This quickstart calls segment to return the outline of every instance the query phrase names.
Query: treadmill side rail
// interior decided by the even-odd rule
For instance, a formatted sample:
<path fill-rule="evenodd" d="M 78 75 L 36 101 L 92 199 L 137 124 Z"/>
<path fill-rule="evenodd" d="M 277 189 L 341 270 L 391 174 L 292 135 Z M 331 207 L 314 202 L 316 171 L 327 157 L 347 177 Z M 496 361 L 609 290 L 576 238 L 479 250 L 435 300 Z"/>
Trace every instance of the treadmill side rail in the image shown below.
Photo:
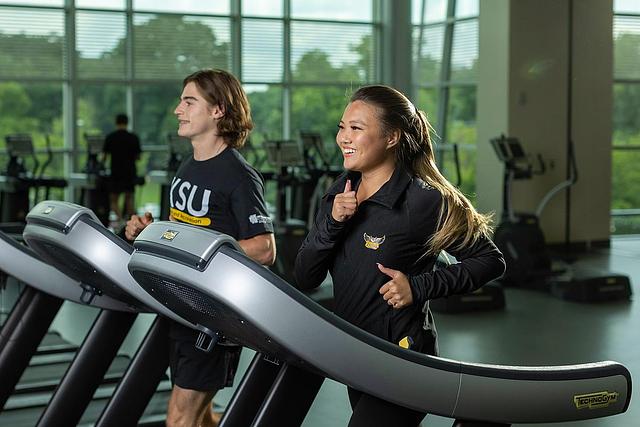
<path fill-rule="evenodd" d="M 135 251 L 129 262 L 129 269 L 136 280 L 155 298 L 177 314 L 209 329 L 220 331 L 228 338 L 297 367 L 310 370 L 386 400 L 417 410 L 450 417 L 493 422 L 524 423 L 572 421 L 612 415 L 626 411 L 631 395 L 631 375 L 624 366 L 611 362 L 549 367 L 524 367 L 472 364 L 430 356 L 404 349 L 361 330 L 329 312 L 268 270 L 226 245 L 221 245 L 203 271 L 167 257 L 164 251 Z M 210 243 L 217 238 L 214 233 L 183 224 L 171 224 L 174 232 L 182 233 L 191 230 L 198 239 L 208 239 Z M 156 245 L 171 246 L 172 240 L 157 239 Z M 198 242 L 192 252 L 198 253 L 206 242 Z M 185 240 L 181 249 L 188 253 L 189 248 Z"/>
<path fill-rule="evenodd" d="M 96 215 L 90 209 L 73 203 L 51 200 L 47 200 L 39 203 L 30 210 L 26 218 L 27 222 L 49 223 L 53 226 L 55 223 L 56 228 L 65 233 L 72 227 L 79 218 L 86 216 L 95 222 L 100 223 Z"/>
<path fill-rule="evenodd" d="M 23 237 L 33 250 L 57 268 L 78 281 L 75 290 L 77 297 L 90 297 L 92 290 L 87 294 L 88 285 L 104 293 L 94 301 L 99 301 L 108 295 L 115 299 L 122 300 L 133 312 L 154 311 L 195 330 L 196 325 L 174 314 L 148 295 L 130 275 L 127 266 L 133 247 L 108 231 L 99 221 L 95 220 L 95 216 L 89 209 L 67 202 L 46 201 L 39 204 L 29 214 Z M 68 228 L 66 232 L 46 225 L 43 221 L 28 221 L 32 219 L 49 215 L 56 221 L 66 221 Z M 54 207 L 48 214 L 43 213 L 51 207 Z"/>
<path fill-rule="evenodd" d="M 64 274 L 57 269 L 42 261 L 36 253 L 27 247 L 22 246 L 0 231 L 0 270 L 14 277 L 32 287 L 53 296 L 70 301 L 82 303 L 80 283 L 72 278 Z M 91 305 L 101 308 L 122 311 L 131 311 L 130 305 L 103 295 L 94 299 Z"/>

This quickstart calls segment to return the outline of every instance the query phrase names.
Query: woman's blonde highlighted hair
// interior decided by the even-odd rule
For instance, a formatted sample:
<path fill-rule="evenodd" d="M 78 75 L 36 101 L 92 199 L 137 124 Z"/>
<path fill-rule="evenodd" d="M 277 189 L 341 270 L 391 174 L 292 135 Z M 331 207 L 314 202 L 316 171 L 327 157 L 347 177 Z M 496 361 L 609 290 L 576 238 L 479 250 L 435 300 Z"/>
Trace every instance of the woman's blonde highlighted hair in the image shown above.
<path fill-rule="evenodd" d="M 491 231 L 491 216 L 478 213 L 465 195 L 448 181 L 438 169 L 430 136 L 430 126 L 424 113 L 416 109 L 409 99 L 400 92 L 390 87 L 381 85 L 360 87 L 352 96 L 350 102 L 361 101 L 377 108 L 383 134 L 387 136 L 399 130 L 400 136 L 396 151 L 396 163 L 442 193 L 443 203 L 440 210 L 437 230 L 427 243 L 427 254 L 436 254 L 441 250 L 451 247 L 458 249 L 473 243 L 482 236 L 488 236 Z"/>

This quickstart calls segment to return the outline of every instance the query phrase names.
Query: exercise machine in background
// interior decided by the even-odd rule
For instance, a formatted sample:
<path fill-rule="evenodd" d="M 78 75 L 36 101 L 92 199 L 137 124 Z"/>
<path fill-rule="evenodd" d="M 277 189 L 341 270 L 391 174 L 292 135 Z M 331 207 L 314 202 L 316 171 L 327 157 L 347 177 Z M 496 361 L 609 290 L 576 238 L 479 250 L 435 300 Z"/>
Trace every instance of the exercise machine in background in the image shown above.
<path fill-rule="evenodd" d="M 0 178 L 0 222 L 24 222 L 27 213 L 31 205 L 37 203 L 40 189 L 45 189 L 45 197 L 48 197 L 51 188 L 64 188 L 68 185 L 65 179 L 45 176 L 46 169 L 50 165 L 53 154 L 48 136 L 46 136 L 46 145 L 47 159 L 41 166 L 35 153 L 32 137 L 28 134 L 13 134 L 5 137 L 8 160 L 4 174 Z M 30 162 L 32 167 L 27 167 Z"/>
<path fill-rule="evenodd" d="M 275 172 L 262 172 L 266 181 L 275 182 L 276 186 L 275 211 L 272 216 L 278 253 L 273 269 L 280 276 L 289 281 L 294 282 L 293 271 L 297 252 L 308 232 L 306 212 L 303 207 L 303 193 L 302 186 L 311 180 L 304 172 L 304 155 L 301 144 L 294 140 L 264 140 L 263 144 L 267 157 L 267 161 L 272 167 Z"/>
<path fill-rule="evenodd" d="M 100 220 L 103 225 L 108 225 L 109 221 L 110 205 L 108 187 L 108 175 L 101 155 L 103 151 L 104 143 L 104 136 L 100 133 L 84 133 L 84 137 L 86 145 L 86 159 L 85 164 L 81 172 L 75 172 L 70 174 L 70 181 L 75 189 L 76 193 L 74 198 L 80 205 L 85 206 L 92 210 Z"/>
<path fill-rule="evenodd" d="M 299 140 L 265 140 L 263 144 L 268 162 L 276 172 L 263 172 L 266 181 L 276 182 L 276 208 L 273 216 L 278 252 L 274 271 L 289 282 L 295 282 L 293 271 L 297 253 L 315 218 L 322 197 L 334 181 L 343 171 L 342 167 L 332 166 L 319 133 L 301 131 Z"/>
<path fill-rule="evenodd" d="M 537 168 L 517 138 L 502 136 L 492 139 L 491 143 L 498 158 L 504 164 L 503 185 L 503 211 L 500 224 L 494 233 L 494 241 L 505 257 L 507 268 L 502 280 L 505 285 L 542 290 L 564 299 L 582 302 L 596 302 L 616 300 L 629 300 L 631 293 L 630 282 L 628 276 L 591 268 L 587 269 L 561 261 L 561 267 L 557 268 L 551 257 L 539 220 L 546 206 L 554 196 L 574 185 L 579 180 L 573 145 L 569 145 L 569 175 L 567 179 L 554 186 L 541 200 L 534 213 L 514 213 L 511 197 L 512 185 L 515 180 L 528 180 L 545 173 L 546 169 L 545 162 L 541 155 L 537 156 Z"/>
<path fill-rule="evenodd" d="M 505 309 L 506 301 L 503 286 L 497 281 L 493 281 L 474 291 L 464 294 L 453 295 L 428 301 L 423 310 L 426 313 L 430 307 L 434 312 L 443 313 L 458 313 L 482 311 L 497 310 Z M 441 144 L 436 146 L 436 156 L 441 170 L 446 169 L 441 165 L 445 164 L 445 155 L 450 154 L 456 179 L 455 184 L 457 188 L 461 188 L 462 182 L 462 178 L 459 155 L 459 149 L 458 144 L 452 143 L 447 144 Z M 456 263 L 456 259 L 445 251 L 441 251 L 434 266 L 434 270 Z"/>
<path fill-rule="evenodd" d="M 149 159 L 147 176 L 150 183 L 159 184 L 160 188 L 160 219 L 169 219 L 170 205 L 169 193 L 171 182 L 179 167 L 185 159 L 192 155 L 193 149 L 190 140 L 180 136 L 175 133 L 167 133 L 167 149 L 168 155 L 163 164 L 156 162 L 150 155 Z M 164 169 L 157 169 L 160 167 Z"/>
<path fill-rule="evenodd" d="M 262 150 L 258 150 L 251 137 L 248 137 L 245 142 L 243 146 L 240 150 L 240 152 L 250 165 L 259 171 L 263 170 L 266 162 L 266 153 Z"/>
<path fill-rule="evenodd" d="M 342 157 L 338 149 L 334 151 L 334 157 L 328 154 L 321 135 L 317 132 L 307 131 L 300 131 L 300 139 L 302 143 L 303 153 L 306 170 L 310 178 L 310 184 L 305 187 L 304 195 L 305 207 L 307 214 L 307 223 L 309 230 L 315 219 L 320 201 L 329 188 L 335 180 L 344 170 L 341 165 L 342 161 Z M 338 153 L 339 158 L 336 157 L 335 153 Z"/>

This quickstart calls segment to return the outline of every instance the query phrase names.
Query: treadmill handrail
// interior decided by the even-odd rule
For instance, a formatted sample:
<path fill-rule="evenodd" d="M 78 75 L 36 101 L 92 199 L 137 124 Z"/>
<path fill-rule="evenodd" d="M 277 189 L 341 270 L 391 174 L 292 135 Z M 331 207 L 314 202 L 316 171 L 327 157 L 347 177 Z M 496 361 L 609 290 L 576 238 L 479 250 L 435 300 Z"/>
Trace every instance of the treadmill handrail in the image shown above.
<path fill-rule="evenodd" d="M 0 231 L 0 270 L 28 285 L 40 291 L 65 300 L 81 303 L 81 294 L 79 282 L 41 260 L 39 255 L 26 245 L 22 244 Z M 128 305 L 120 301 L 113 299 L 108 296 L 103 295 L 96 297 L 90 305 L 101 308 L 119 311 L 133 311 Z"/>
<path fill-rule="evenodd" d="M 216 305 L 204 310 L 214 325 L 223 332 L 244 325 L 262 335 L 261 341 L 252 343 L 257 349 L 266 342 L 278 343 L 276 348 L 294 355 L 300 360 L 314 366 L 330 377 L 387 400 L 416 409 L 450 416 L 504 422 L 534 422 L 576 420 L 610 415 L 626 411 L 632 390 L 629 370 L 614 361 L 562 366 L 520 367 L 470 363 L 431 356 L 404 349 L 360 329 L 327 311 L 277 276 L 243 255 L 223 245 L 212 258 L 205 271 L 163 258 L 160 263 L 152 252 L 134 252 L 129 262 L 129 269 L 136 278 L 136 272 L 153 272 L 162 280 L 153 282 L 153 286 L 186 285 L 197 295 L 202 295 Z M 613 404 L 600 407 L 600 411 L 580 411 L 579 403 L 592 393 L 600 393 Z M 219 238 L 215 232 L 183 224 L 173 224 L 180 236 L 197 236 L 202 240 Z M 485 387 L 492 387 L 501 400 L 492 402 Z M 351 352 L 366 355 L 355 363 Z M 176 242 L 159 240 L 155 244 L 171 246 Z M 187 305 L 197 319 L 197 307 Z M 552 406 L 554 411 L 545 410 L 540 405 Z M 394 375 L 384 374 L 391 365 Z M 171 310 L 172 299 L 164 299 Z M 510 408 L 504 402 L 521 406 Z M 315 337 L 323 337 L 322 342 L 316 343 Z M 537 401 L 528 404 L 526 397 Z M 253 335 L 242 339 L 257 339 Z M 416 383 L 417 378 L 427 383 Z M 158 231 L 164 225 L 157 223 Z M 481 409 L 475 402 L 482 402 Z"/>
<path fill-rule="evenodd" d="M 410 360 L 423 365 L 456 372 L 463 372 L 498 378 L 528 380 L 557 379 L 577 379 L 582 378 L 584 373 L 598 369 L 603 369 L 603 375 L 620 374 L 626 374 L 627 378 L 631 379 L 630 373 L 626 369 L 622 372 L 618 369 L 621 365 L 613 361 L 603 361 L 569 365 L 539 366 L 501 365 L 459 361 L 452 359 L 429 355 L 406 349 L 372 334 L 335 315 L 271 271 L 260 266 L 245 256 L 223 245 L 218 251 L 236 260 L 266 279 L 297 302 L 343 331 L 354 336 L 370 345 L 395 356 Z"/>
<path fill-rule="evenodd" d="M 92 210 L 82 206 L 73 203 L 53 200 L 47 200 L 39 203 L 30 210 L 26 218 L 27 222 L 45 224 L 55 229 L 58 229 L 64 233 L 68 232 L 78 220 L 85 216 L 95 222 L 100 223 L 100 221 Z M 55 211 L 55 216 L 51 214 Z"/>
<path fill-rule="evenodd" d="M 32 239 L 35 252 L 41 251 L 44 258 L 50 258 L 48 250 L 43 250 L 34 242 L 45 242 L 49 245 L 53 244 L 68 251 L 93 269 L 93 274 L 101 275 L 108 280 L 115 297 L 119 297 L 131 306 L 132 311 L 154 311 L 195 330 L 195 325 L 171 312 L 160 304 L 152 300 L 144 300 L 147 294 L 131 276 L 127 268 L 127 262 L 133 250 L 132 246 L 104 227 L 90 209 L 72 203 L 59 201 L 43 201 L 34 207 L 27 216 L 27 224 L 22 236 L 28 244 Z M 86 285 L 94 287 L 95 283 L 82 283 L 77 287 L 78 291 Z M 61 227 L 51 227 L 51 224 L 65 224 Z M 58 267 L 64 271 L 64 266 L 60 265 Z M 51 211 L 45 212 L 52 207 Z"/>

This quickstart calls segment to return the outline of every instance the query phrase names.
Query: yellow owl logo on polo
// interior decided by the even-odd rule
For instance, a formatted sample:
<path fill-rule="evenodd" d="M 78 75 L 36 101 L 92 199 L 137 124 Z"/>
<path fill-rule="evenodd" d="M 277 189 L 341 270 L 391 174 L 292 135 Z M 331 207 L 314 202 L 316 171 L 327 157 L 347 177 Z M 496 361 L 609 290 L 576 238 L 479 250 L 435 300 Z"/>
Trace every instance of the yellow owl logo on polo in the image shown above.
<path fill-rule="evenodd" d="M 198 185 L 191 184 L 190 182 L 177 177 L 172 180 L 170 195 L 170 213 L 172 217 L 182 222 L 200 226 L 207 226 L 211 224 L 211 218 L 203 216 L 208 213 L 211 193 L 211 189 L 203 189 L 199 191 Z M 194 209 L 194 199 L 200 198 L 200 209 Z M 174 201 L 174 191 L 177 187 L 177 197 Z"/>
<path fill-rule="evenodd" d="M 366 233 L 365 232 L 363 236 L 365 243 L 365 247 L 369 249 L 376 250 L 380 247 L 380 245 L 384 243 L 386 236 L 379 237 L 375 237 L 371 236 Z"/>

